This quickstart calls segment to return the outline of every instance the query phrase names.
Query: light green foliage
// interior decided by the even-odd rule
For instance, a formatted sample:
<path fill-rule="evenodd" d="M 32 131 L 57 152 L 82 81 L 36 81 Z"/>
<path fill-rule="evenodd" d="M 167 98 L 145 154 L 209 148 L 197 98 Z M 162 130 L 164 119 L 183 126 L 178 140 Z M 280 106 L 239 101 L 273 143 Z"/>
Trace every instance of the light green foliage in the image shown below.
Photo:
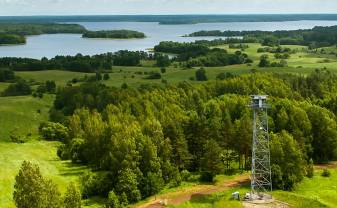
<path fill-rule="evenodd" d="M 68 128 L 59 123 L 47 122 L 45 123 L 41 123 L 39 130 L 40 135 L 45 139 L 51 141 L 63 141 L 67 139 L 68 135 Z"/>
<path fill-rule="evenodd" d="M 50 180 L 44 179 L 40 172 L 39 167 L 28 162 L 24 161 L 18 174 L 15 178 L 16 182 L 14 186 L 15 190 L 13 196 L 15 203 L 18 208 L 45 208 L 49 207 L 54 208 L 60 207 L 60 194 L 55 184 Z"/>
<path fill-rule="evenodd" d="M 270 147 L 271 155 L 271 161 L 273 172 L 272 170 L 273 176 L 273 187 L 281 189 L 285 189 L 288 190 L 292 189 L 297 182 L 301 181 L 305 173 L 305 169 L 304 168 L 305 162 L 303 159 L 303 154 L 300 150 L 295 140 L 287 132 L 283 131 L 278 134 L 271 134 L 271 143 Z"/>
<path fill-rule="evenodd" d="M 81 193 L 77 186 L 73 183 L 70 183 L 67 188 L 67 190 L 63 198 L 64 207 L 67 208 L 80 208 L 81 206 Z"/>
<path fill-rule="evenodd" d="M 119 208 L 121 206 L 119 200 L 117 196 L 114 192 L 115 191 L 110 191 L 108 197 L 108 201 L 106 205 L 107 208 Z"/>

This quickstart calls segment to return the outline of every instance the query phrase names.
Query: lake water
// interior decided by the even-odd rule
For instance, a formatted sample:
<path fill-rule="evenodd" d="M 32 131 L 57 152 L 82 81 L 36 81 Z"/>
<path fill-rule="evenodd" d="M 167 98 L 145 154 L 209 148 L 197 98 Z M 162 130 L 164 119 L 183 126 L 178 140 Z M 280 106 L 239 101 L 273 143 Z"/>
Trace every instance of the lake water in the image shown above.
<path fill-rule="evenodd" d="M 337 21 L 292 21 L 288 22 L 243 22 L 221 23 L 208 23 L 184 25 L 161 25 L 157 23 L 149 22 L 78 22 L 90 30 L 103 30 L 126 29 L 141 31 L 145 33 L 148 38 L 142 39 L 121 40 L 101 39 L 89 39 L 81 38 L 81 34 L 61 34 L 45 35 L 31 36 L 27 37 L 27 44 L 23 45 L 9 46 L 0 46 L 0 57 L 22 57 L 39 58 L 46 57 L 50 58 L 59 55 L 75 55 L 79 53 L 86 55 L 91 55 L 109 52 L 114 52 L 120 50 L 145 50 L 153 47 L 161 41 L 173 41 L 186 42 L 201 39 L 214 39 L 214 37 L 193 38 L 187 37 L 182 37 L 183 35 L 202 30 L 233 30 L 237 31 L 248 30 L 263 30 L 267 31 L 282 30 L 310 29 L 316 26 L 328 26 L 337 25 Z"/>

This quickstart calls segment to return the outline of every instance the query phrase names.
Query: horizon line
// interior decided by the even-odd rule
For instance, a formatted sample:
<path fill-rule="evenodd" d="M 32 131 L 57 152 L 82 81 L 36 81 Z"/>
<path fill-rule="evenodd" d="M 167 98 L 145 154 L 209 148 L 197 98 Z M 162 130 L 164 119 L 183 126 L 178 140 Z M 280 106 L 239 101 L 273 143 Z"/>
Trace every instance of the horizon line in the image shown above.
<path fill-rule="evenodd" d="M 219 13 L 183 13 L 179 14 L 51 14 L 53 15 L 47 14 L 41 14 L 11 15 L 0 15 L 0 17 L 49 17 L 70 16 L 195 16 L 193 15 L 202 16 L 210 15 L 217 16 L 228 16 L 232 15 L 236 16 L 243 15 L 337 15 L 337 13 L 231 13 L 227 14 Z"/>

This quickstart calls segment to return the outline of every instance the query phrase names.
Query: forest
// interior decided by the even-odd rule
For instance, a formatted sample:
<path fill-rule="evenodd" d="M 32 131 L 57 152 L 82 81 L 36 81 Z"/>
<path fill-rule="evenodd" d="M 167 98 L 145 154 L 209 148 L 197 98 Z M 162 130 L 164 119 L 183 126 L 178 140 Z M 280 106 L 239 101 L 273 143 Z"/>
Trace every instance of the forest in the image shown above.
<path fill-rule="evenodd" d="M 11 34 L 1 34 L 0 32 L 0 45 L 4 45 L 21 44 L 25 44 L 26 42 L 26 40 L 24 36 L 17 35 Z"/>
<path fill-rule="evenodd" d="M 305 30 L 273 31 L 222 31 L 217 30 L 213 31 L 203 31 L 195 32 L 188 35 L 191 37 L 207 36 L 228 37 L 242 37 L 245 39 L 250 37 L 252 41 L 254 40 L 264 44 L 268 46 L 283 45 L 300 45 L 309 46 L 313 48 L 325 47 L 333 45 L 337 43 L 337 26 L 326 27 L 317 26 L 312 29 Z"/>
<path fill-rule="evenodd" d="M 107 30 L 103 31 L 88 31 L 83 33 L 82 37 L 87 38 L 100 38 L 117 39 L 125 39 L 140 38 L 144 38 L 146 37 L 144 33 L 136 31 L 128 30 Z"/>
<path fill-rule="evenodd" d="M 268 94 L 270 98 L 269 123 L 271 135 L 271 144 L 273 183 L 274 189 L 290 190 L 305 177 L 313 177 L 313 163 L 323 163 L 337 159 L 336 100 L 337 76 L 328 71 L 317 70 L 307 76 L 271 73 L 254 73 L 238 76 L 228 76 L 224 80 L 205 84 L 192 85 L 187 82 L 183 82 L 177 85 L 160 86 L 156 85 L 142 86 L 136 89 L 125 87 L 121 89 L 106 86 L 98 82 L 88 82 L 81 85 L 59 88 L 56 94 L 56 99 L 50 113 L 50 122 L 41 123 L 39 130 L 41 136 L 48 141 L 58 140 L 64 144 L 59 147 L 57 155 L 64 160 L 70 159 L 74 164 L 85 164 L 93 169 L 81 177 L 82 189 L 82 196 L 87 197 L 98 196 L 108 198 L 109 203 L 119 203 L 113 206 L 125 206 L 157 193 L 166 186 L 175 187 L 189 178 L 192 173 L 201 173 L 201 181 L 212 181 L 216 174 L 232 174 L 250 169 L 251 151 L 251 111 L 248 106 L 251 94 Z"/>

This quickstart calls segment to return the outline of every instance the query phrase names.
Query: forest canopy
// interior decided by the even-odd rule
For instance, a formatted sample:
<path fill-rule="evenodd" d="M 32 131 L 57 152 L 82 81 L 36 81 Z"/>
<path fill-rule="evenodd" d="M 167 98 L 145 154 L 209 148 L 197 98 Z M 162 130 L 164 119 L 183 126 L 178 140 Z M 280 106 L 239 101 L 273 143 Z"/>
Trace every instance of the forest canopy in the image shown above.
<path fill-rule="evenodd" d="M 333 45 L 337 43 L 337 26 L 321 27 L 323 26 L 317 26 L 312 29 L 300 30 L 295 30 L 263 31 L 221 31 L 217 30 L 213 31 L 200 31 L 187 35 L 193 37 L 207 36 L 226 37 L 243 37 L 243 39 L 251 38 L 255 38 L 260 42 L 265 45 L 271 46 L 276 45 L 302 45 L 314 47 L 324 47 Z"/>
<path fill-rule="evenodd" d="M 201 173 L 201 180 L 212 180 L 216 174 L 228 174 L 238 171 L 250 169 L 251 153 L 252 118 L 250 110 L 247 106 L 251 94 L 270 94 L 269 124 L 271 135 L 271 141 L 274 188 L 289 190 L 306 176 L 310 175 L 308 170 L 313 161 L 317 164 L 337 159 L 336 102 L 337 76 L 327 71 L 318 70 L 306 76 L 287 74 L 255 73 L 238 76 L 230 76 L 222 81 L 194 85 L 184 82 L 177 85 L 157 86 L 142 86 L 137 89 L 129 88 L 111 88 L 96 82 L 86 83 L 79 86 L 70 86 L 59 89 L 53 107 L 50 112 L 51 121 L 56 122 L 41 125 L 40 131 L 41 135 L 61 135 L 52 139 L 64 142 L 57 152 L 62 159 L 70 159 L 76 163 L 81 162 L 98 171 L 89 173 L 82 178 L 83 194 L 107 196 L 112 192 L 124 203 L 133 203 L 157 193 L 166 186 L 178 186 L 189 172 Z"/>
<path fill-rule="evenodd" d="M 144 33 L 136 31 L 130 30 L 105 30 L 101 31 L 87 31 L 83 33 L 82 37 L 87 38 L 99 38 L 116 39 L 125 39 L 140 38 L 144 38 L 146 37 Z"/>

